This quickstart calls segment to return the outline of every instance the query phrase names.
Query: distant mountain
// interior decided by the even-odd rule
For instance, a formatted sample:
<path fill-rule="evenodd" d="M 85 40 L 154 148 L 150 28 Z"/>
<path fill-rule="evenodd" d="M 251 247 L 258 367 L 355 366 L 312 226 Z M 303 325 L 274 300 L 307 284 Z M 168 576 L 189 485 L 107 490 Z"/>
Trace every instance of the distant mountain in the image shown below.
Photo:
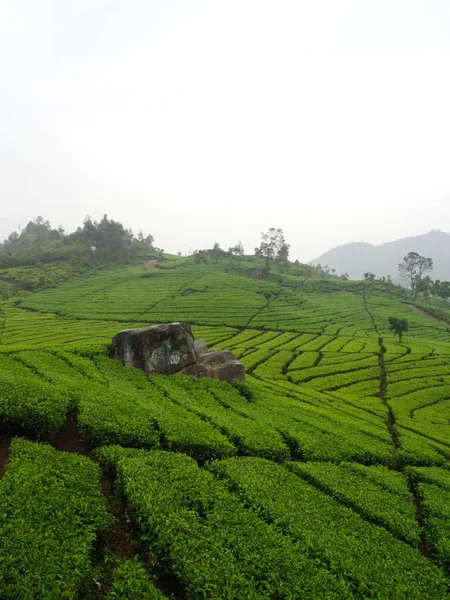
<path fill-rule="evenodd" d="M 398 265 L 409 252 L 416 252 L 423 256 L 433 258 L 434 268 L 430 275 L 433 279 L 450 280 L 450 234 L 437 231 L 432 231 L 423 235 L 403 239 L 375 246 L 368 243 L 350 243 L 334 248 L 312 261 L 313 266 L 319 263 L 323 266 L 327 265 L 339 273 L 348 273 L 351 279 L 362 279 L 365 272 L 372 272 L 378 277 L 390 275 L 394 280 L 398 281 Z"/>

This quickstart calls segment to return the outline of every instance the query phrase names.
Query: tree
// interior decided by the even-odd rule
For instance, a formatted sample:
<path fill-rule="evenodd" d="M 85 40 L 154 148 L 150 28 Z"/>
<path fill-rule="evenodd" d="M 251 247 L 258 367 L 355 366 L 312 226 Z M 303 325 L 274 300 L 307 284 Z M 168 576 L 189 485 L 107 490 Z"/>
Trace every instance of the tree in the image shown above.
<path fill-rule="evenodd" d="M 228 252 L 232 255 L 238 257 L 243 256 L 244 254 L 244 248 L 242 243 L 240 239 L 239 242 L 234 246 L 229 248 Z"/>
<path fill-rule="evenodd" d="M 389 328 L 394 334 L 399 336 L 399 342 L 401 342 L 403 333 L 408 330 L 408 320 L 405 318 L 389 317 L 388 321 L 389 325 Z"/>
<path fill-rule="evenodd" d="M 127 229 L 119 222 L 112 220 L 105 214 L 100 222 L 92 221 L 91 216 L 86 217 L 83 224 L 83 228 L 79 228 L 77 233 L 88 247 L 95 247 L 97 257 L 102 260 L 117 262 L 123 261 L 130 257 L 132 253 L 133 234 L 131 230 Z M 154 239 L 149 235 L 150 240 Z"/>
<path fill-rule="evenodd" d="M 208 252 L 210 255 L 215 261 L 216 262 L 226 254 L 224 250 L 220 248 L 220 246 L 218 242 L 214 243 L 214 244 L 212 249 L 208 250 Z"/>
<path fill-rule="evenodd" d="M 427 302 L 429 297 L 434 286 L 432 279 L 428 275 L 422 279 L 418 280 L 416 284 L 416 292 L 422 294 L 425 300 L 425 305 Z"/>
<path fill-rule="evenodd" d="M 281 229 L 270 228 L 266 233 L 261 233 L 261 243 L 255 250 L 255 254 L 264 258 L 265 260 L 265 267 L 268 271 L 269 263 L 279 257 L 281 251 L 282 255 L 289 251 L 289 245 L 286 244 L 283 233 Z"/>
<path fill-rule="evenodd" d="M 79 263 L 83 261 L 126 262 L 133 260 L 146 260 L 155 256 L 158 249 L 153 246 L 154 239 L 150 234 L 146 238 L 141 231 L 136 237 L 131 230 L 125 228 L 121 223 L 111 220 L 105 215 L 100 222 L 94 221 L 88 215 L 85 219 L 82 226 L 72 233 L 66 233 L 61 226 L 56 229 L 52 228 L 49 222 L 40 216 L 29 222 L 25 227 L 20 229 L 20 234 L 14 232 L 0 247 L 0 267 L 29 266 L 41 263 L 62 262 Z"/>
<path fill-rule="evenodd" d="M 446 281 L 442 281 L 437 280 L 434 285 L 433 287 L 433 291 L 432 293 L 442 299 L 442 303 L 446 302 L 447 299 L 450 298 L 450 282 Z"/>
<path fill-rule="evenodd" d="M 315 272 L 314 275 L 317 278 L 324 276 L 322 267 L 320 263 L 318 263 L 313 267 Z"/>
<path fill-rule="evenodd" d="M 364 280 L 374 281 L 376 276 L 375 275 L 374 273 L 369 272 L 365 272 L 363 276 L 364 276 Z"/>
<path fill-rule="evenodd" d="M 433 262 L 431 258 L 426 258 L 421 256 L 415 252 L 410 252 L 404 257 L 403 262 L 398 265 L 399 272 L 401 276 L 407 279 L 415 299 L 417 292 L 417 283 L 422 280 L 423 275 L 433 269 Z"/>
<path fill-rule="evenodd" d="M 207 251 L 205 250 L 195 250 L 194 253 L 194 262 L 197 264 L 206 264 L 208 261 L 207 255 Z"/>
<path fill-rule="evenodd" d="M 277 262 L 286 263 L 287 263 L 289 255 L 290 248 L 289 244 L 284 243 L 279 247 L 276 258 Z"/>

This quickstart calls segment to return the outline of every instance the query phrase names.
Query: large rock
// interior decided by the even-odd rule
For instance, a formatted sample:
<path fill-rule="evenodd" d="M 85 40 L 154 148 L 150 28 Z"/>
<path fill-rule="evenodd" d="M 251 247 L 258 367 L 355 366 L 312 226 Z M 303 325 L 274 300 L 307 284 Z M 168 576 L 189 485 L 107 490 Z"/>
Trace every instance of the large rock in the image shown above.
<path fill-rule="evenodd" d="M 247 275 L 252 278 L 257 279 L 264 279 L 266 274 L 266 270 L 263 268 L 252 268 L 247 270 Z"/>
<path fill-rule="evenodd" d="M 231 382 L 234 378 L 245 382 L 245 372 L 244 365 L 240 362 L 236 360 L 230 360 L 230 361 L 208 365 L 208 376 L 217 379 L 221 381 L 226 381 Z"/>
<path fill-rule="evenodd" d="M 204 354 L 208 352 L 208 348 L 206 342 L 202 339 L 196 339 L 198 340 L 194 340 L 194 347 L 197 354 L 200 355 Z"/>
<path fill-rule="evenodd" d="M 181 374 L 192 376 L 199 378 L 210 377 L 208 369 L 205 365 L 201 364 L 193 364 L 185 367 L 180 371 L 180 375 Z"/>
<path fill-rule="evenodd" d="M 232 360 L 237 360 L 236 356 L 230 351 L 210 351 L 200 356 L 200 362 L 204 364 L 221 363 Z"/>
<path fill-rule="evenodd" d="M 125 365 L 143 369 L 147 374 L 159 373 L 168 375 L 179 371 L 183 368 L 196 362 L 196 355 L 191 327 L 186 323 L 169 323 L 138 329 L 132 329 L 119 332 L 112 340 L 111 358 L 118 359 Z"/>
<path fill-rule="evenodd" d="M 245 380 L 245 372 L 243 364 L 237 360 L 235 355 L 230 351 L 218 351 L 208 348 L 203 340 L 194 341 L 191 327 L 186 323 L 170 323 L 161 325 L 121 331 L 113 338 L 110 353 L 111 358 L 120 360 L 124 365 L 142 369 L 148 374 L 157 373 L 169 375 L 178 372 L 199 378 L 208 377 L 230 382 L 234 379 Z"/>

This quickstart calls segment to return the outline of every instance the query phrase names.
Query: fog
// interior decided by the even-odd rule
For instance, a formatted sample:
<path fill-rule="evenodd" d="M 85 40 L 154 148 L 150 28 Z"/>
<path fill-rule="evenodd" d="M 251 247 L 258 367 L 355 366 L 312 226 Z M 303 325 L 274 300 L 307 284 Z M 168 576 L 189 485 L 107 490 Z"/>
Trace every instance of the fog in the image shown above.
<path fill-rule="evenodd" d="M 248 253 L 259 243 L 260 232 L 272 226 L 283 230 L 293 258 L 307 262 L 334 246 L 352 241 L 384 242 L 437 229 L 450 232 L 450 4 L 444 0 L 182 0 L 54 0 L 0 0 L 0 240 L 38 214 L 71 231 L 88 215 L 100 219 L 104 213 L 136 231 L 153 234 L 156 244 L 167 251 L 184 253 L 219 242 L 226 249 L 241 239 Z"/>

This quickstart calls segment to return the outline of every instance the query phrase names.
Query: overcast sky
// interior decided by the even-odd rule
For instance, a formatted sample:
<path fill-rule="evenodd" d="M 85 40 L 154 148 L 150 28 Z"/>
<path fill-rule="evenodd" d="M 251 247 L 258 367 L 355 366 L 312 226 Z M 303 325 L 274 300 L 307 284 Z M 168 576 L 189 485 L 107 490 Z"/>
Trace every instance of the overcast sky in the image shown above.
<path fill-rule="evenodd" d="M 450 232 L 450 1 L 442 0 L 56 0 L 0 0 L 0 240 L 38 214 L 71 232 L 88 214 L 99 220 L 104 213 L 134 230 L 153 234 L 156 245 L 173 252 L 209 247 L 216 241 L 226 248 L 241 239 L 248 253 L 259 243 L 260 232 L 272 226 L 283 229 L 291 248 L 291 258 L 307 262 L 332 247 L 350 241 L 384 242 L 437 229 Z"/>

